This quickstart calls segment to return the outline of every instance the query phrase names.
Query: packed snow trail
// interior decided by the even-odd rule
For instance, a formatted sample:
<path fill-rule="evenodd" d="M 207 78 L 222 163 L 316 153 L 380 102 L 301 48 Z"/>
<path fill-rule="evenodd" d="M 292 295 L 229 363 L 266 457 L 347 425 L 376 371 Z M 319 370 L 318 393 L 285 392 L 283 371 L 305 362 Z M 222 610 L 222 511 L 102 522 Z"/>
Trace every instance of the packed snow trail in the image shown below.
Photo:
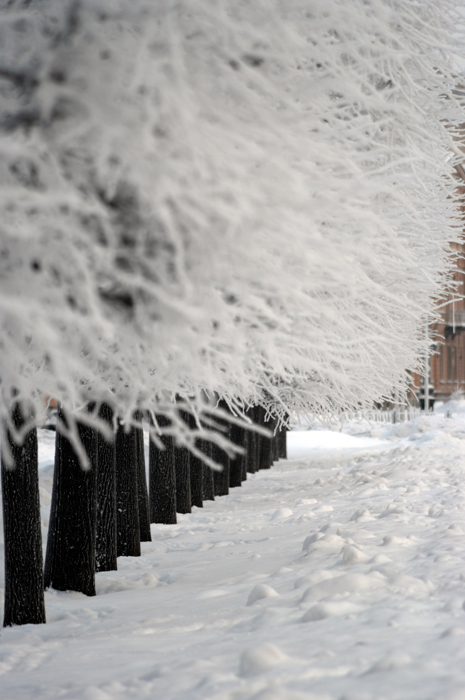
<path fill-rule="evenodd" d="M 159 700 L 464 700 L 465 687 L 465 403 L 453 403 L 451 419 L 444 412 L 396 426 L 348 424 L 343 433 L 316 430 L 289 433 L 289 459 L 250 477 L 241 487 L 179 519 L 176 526 L 152 525 L 153 543 L 144 543 L 141 558 L 119 558 L 119 571 L 97 574 L 97 597 L 51 591 L 46 592 L 47 625 L 4 629 L 0 636 L 0 697 L 4 700 L 126 700 L 130 698 Z M 52 434 L 41 431 L 41 492 L 45 536 L 51 480 Z"/>

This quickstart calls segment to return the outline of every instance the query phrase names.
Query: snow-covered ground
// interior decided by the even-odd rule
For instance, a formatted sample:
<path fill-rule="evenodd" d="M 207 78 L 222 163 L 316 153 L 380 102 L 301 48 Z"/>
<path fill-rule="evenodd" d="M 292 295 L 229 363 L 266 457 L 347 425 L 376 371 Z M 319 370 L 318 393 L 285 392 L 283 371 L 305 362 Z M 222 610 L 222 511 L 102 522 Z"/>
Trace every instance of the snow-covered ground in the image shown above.
<path fill-rule="evenodd" d="M 340 433 L 319 429 L 289 433 L 289 459 L 255 475 L 229 495 L 179 518 L 178 526 L 152 526 L 153 542 L 144 544 L 141 558 L 119 558 L 119 571 L 97 574 L 97 597 L 50 591 L 46 593 L 48 625 L 8 628 L 0 634 L 0 697 L 4 700 L 129 700 L 205 700 L 465 700 L 465 402 L 450 402 L 431 416 L 393 426 L 348 423 Z M 41 490 L 45 536 L 51 485 L 52 434 L 41 431 Z"/>

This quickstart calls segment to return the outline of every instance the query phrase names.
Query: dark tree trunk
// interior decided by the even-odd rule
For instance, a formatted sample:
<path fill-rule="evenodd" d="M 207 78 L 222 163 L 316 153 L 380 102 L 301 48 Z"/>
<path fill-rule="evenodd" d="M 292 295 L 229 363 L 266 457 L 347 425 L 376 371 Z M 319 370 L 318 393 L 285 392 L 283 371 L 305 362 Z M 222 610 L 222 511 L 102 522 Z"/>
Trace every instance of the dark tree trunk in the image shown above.
<path fill-rule="evenodd" d="M 207 464 L 203 463 L 203 500 L 215 500 L 214 489 L 214 476 L 213 471 Z M 199 448 L 202 452 L 202 453 L 211 458 L 212 454 L 212 444 L 204 439 L 199 441 Z"/>
<path fill-rule="evenodd" d="M 150 519 L 152 523 L 176 524 L 176 486 L 174 456 L 174 439 L 170 436 L 164 435 L 159 438 L 166 449 L 160 450 L 151 439 L 149 445 L 149 477 L 150 499 Z M 160 415 L 156 418 L 161 428 L 167 427 L 171 424 L 168 419 Z"/>
<path fill-rule="evenodd" d="M 256 449 L 256 433 L 252 430 L 247 430 L 246 433 L 247 442 L 246 443 L 246 452 L 244 462 L 244 468 L 247 473 L 255 473 L 256 469 L 256 463 L 255 459 Z M 247 411 L 247 415 L 250 420 L 255 424 L 255 409 L 250 407 Z"/>
<path fill-rule="evenodd" d="M 252 474 L 257 471 L 257 441 L 258 435 L 253 431 L 248 431 L 249 434 L 247 447 L 246 464 L 247 472 Z"/>
<path fill-rule="evenodd" d="M 260 454 L 259 469 L 270 469 L 272 465 L 272 443 L 271 439 L 265 436 L 260 436 Z"/>
<path fill-rule="evenodd" d="M 188 449 L 184 447 L 175 445 L 174 453 L 176 480 L 176 511 L 179 513 L 190 513 L 192 504 L 191 495 L 190 460 L 190 453 Z M 190 414 L 181 409 L 180 415 L 185 423 L 190 424 Z"/>
<path fill-rule="evenodd" d="M 176 479 L 176 509 L 177 513 L 191 513 L 191 496 L 190 473 L 190 454 L 187 448 L 183 447 L 179 447 L 175 445 L 174 451 L 174 455 Z"/>
<path fill-rule="evenodd" d="M 190 478 L 191 500 L 191 506 L 203 507 L 203 464 L 202 460 L 190 453 Z M 194 416 L 192 414 L 186 413 L 184 417 L 191 430 L 195 430 L 197 426 Z M 200 441 L 198 438 L 196 444 L 197 449 L 199 449 Z"/>
<path fill-rule="evenodd" d="M 260 461 L 261 445 L 262 435 L 258 433 L 254 433 L 254 454 L 255 472 L 258 472 L 260 469 Z M 253 417 L 254 423 L 258 425 L 263 426 L 263 417 L 262 410 L 260 406 L 255 406 L 253 410 Z"/>
<path fill-rule="evenodd" d="M 132 425 L 126 433 L 124 425 L 119 423 L 116 435 L 116 475 L 117 497 L 117 556 L 140 556 L 141 552 L 140 545 L 140 537 L 138 501 L 137 432 Z"/>
<path fill-rule="evenodd" d="M 280 459 L 287 459 L 287 434 L 288 430 L 286 426 L 282 426 L 278 434 L 278 453 Z"/>
<path fill-rule="evenodd" d="M 16 625 L 45 623 L 44 584 L 38 476 L 38 450 L 36 429 L 32 428 L 26 435 L 22 444 L 17 444 L 12 434 L 8 430 L 7 437 L 13 461 L 12 467 L 8 467 L 2 454 L 1 472 L 3 507 L 5 577 L 4 627 Z M 13 425 L 20 430 L 34 415 L 24 409 L 25 416 L 17 403 L 12 410 Z"/>
<path fill-rule="evenodd" d="M 203 469 L 204 465 L 201 459 L 191 454 L 190 457 L 190 466 L 191 488 L 191 498 L 193 506 L 203 507 Z M 198 449 L 200 441 L 198 439 L 196 445 Z"/>
<path fill-rule="evenodd" d="M 225 452 L 214 443 L 212 443 L 212 460 L 222 467 L 221 471 L 213 471 L 214 485 L 214 490 L 215 496 L 223 496 L 229 494 L 229 468 L 230 462 L 228 454 Z"/>
<path fill-rule="evenodd" d="M 90 596 L 95 595 L 95 554 L 96 532 L 96 479 L 97 431 L 77 421 L 76 425 L 79 438 L 90 462 L 90 467 L 84 470 L 72 444 L 64 435 L 57 424 L 54 475 L 50 518 L 45 565 L 45 587 L 51 587 L 58 590 L 69 590 L 78 591 Z M 63 425 L 67 425 L 66 417 L 62 409 L 59 409 L 58 416 Z"/>
<path fill-rule="evenodd" d="M 273 434 L 272 441 L 272 463 L 276 463 L 279 459 L 278 440 L 278 436 L 277 434 Z"/>
<path fill-rule="evenodd" d="M 272 438 L 263 435 L 260 436 L 259 459 L 259 469 L 267 469 L 271 468 L 272 462 Z M 262 407 L 260 407 L 260 424 L 269 430 L 272 430 L 273 425 L 271 420 L 265 421 L 266 410 Z"/>
<path fill-rule="evenodd" d="M 212 443 L 212 459 L 221 466 L 223 470 L 214 472 L 214 481 L 215 495 L 221 496 L 229 494 L 229 483 L 230 459 L 228 454 L 214 443 Z M 229 438 L 229 422 L 223 419 L 215 418 L 216 422 L 222 427 L 218 430 L 225 438 Z M 228 407 L 225 401 L 220 400 L 219 407 L 228 412 Z"/>
<path fill-rule="evenodd" d="M 139 518 L 140 540 L 142 542 L 152 541 L 151 535 L 150 524 L 149 503 L 146 473 L 145 460 L 144 435 L 142 428 L 135 428 L 136 433 L 137 451 L 137 467 L 138 471 L 137 475 L 138 489 L 138 506 Z M 137 417 L 138 420 L 142 420 L 141 412 Z"/>
<path fill-rule="evenodd" d="M 108 571 L 117 569 L 117 521 L 116 498 L 116 461 L 115 438 L 109 441 L 98 431 L 97 438 L 97 514 L 96 537 L 96 571 Z M 113 431 L 113 410 L 106 404 L 101 404 L 99 411 L 99 418 L 107 423 Z"/>
<path fill-rule="evenodd" d="M 244 428 L 244 443 L 243 441 L 244 452 L 241 463 L 242 467 L 242 473 L 241 477 L 243 481 L 247 480 L 248 462 L 249 445 L 250 435 L 250 431 Z"/>
<path fill-rule="evenodd" d="M 242 484 L 243 463 L 245 460 L 245 454 L 241 454 L 230 460 L 229 486 L 232 488 L 241 486 Z M 246 433 L 245 429 L 235 424 L 231 424 L 230 431 L 230 438 L 233 443 L 243 449 L 246 437 Z"/>

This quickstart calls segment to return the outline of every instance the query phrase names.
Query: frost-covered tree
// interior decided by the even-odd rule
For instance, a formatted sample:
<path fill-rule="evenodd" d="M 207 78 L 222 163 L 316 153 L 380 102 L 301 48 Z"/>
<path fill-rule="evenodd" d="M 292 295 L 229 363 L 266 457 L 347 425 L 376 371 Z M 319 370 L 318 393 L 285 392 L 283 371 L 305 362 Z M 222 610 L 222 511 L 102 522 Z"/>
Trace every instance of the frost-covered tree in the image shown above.
<path fill-rule="evenodd" d="M 457 2 L 425 0 L 417 6 L 406 0 L 303 1 L 259 3 L 210 2 L 44 1 L 6 3 L 0 28 L 2 237 L 1 377 L 4 397 L 12 387 L 27 395 L 53 394 L 75 409 L 91 393 L 100 400 L 108 395 L 126 418 L 142 403 L 152 409 L 164 392 L 195 396 L 201 388 L 231 397 L 270 397 L 270 402 L 333 410 L 383 397 L 404 377 L 405 368 L 414 366 L 420 346 L 419 321 L 432 307 L 431 296 L 439 293 L 448 262 L 447 242 L 452 238 L 451 166 L 458 157 L 452 129 L 459 117 L 450 52 L 457 43 Z"/>
<path fill-rule="evenodd" d="M 220 422 L 229 414 L 210 405 L 219 396 L 236 415 L 257 404 L 283 419 L 292 410 L 330 413 L 382 399 L 406 383 L 406 370 L 415 367 L 422 350 L 421 327 L 443 290 L 451 260 L 449 241 L 456 237 L 453 167 L 462 158 L 456 142 L 461 113 L 454 56 L 463 49 L 459 0 L 296 0 L 238 3 L 233 0 L 159 0 L 14 0 L 1 3 L 0 24 L 0 348 L 1 410 L 7 422 L 12 397 L 32 402 L 39 416 L 44 396 L 55 396 L 72 416 L 91 401 L 107 403 L 123 423 L 130 424 L 136 410 L 152 412 L 154 441 L 163 433 L 201 456 L 197 441 L 208 438 L 219 448 L 231 449 Z M 178 409 L 191 413 L 196 429 L 183 419 Z M 80 413 L 80 420 L 95 421 L 95 414 Z M 167 418 L 162 429 L 155 416 Z"/>

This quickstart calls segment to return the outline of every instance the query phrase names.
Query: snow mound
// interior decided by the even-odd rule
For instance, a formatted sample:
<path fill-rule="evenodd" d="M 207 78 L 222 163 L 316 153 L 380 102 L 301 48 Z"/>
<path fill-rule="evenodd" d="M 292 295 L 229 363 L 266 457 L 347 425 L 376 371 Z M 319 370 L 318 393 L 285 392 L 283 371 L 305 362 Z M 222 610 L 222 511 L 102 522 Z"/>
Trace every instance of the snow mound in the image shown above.
<path fill-rule="evenodd" d="M 353 514 L 350 518 L 350 521 L 359 521 L 363 522 L 370 521 L 374 519 L 367 508 L 361 508 L 356 511 Z"/>
<path fill-rule="evenodd" d="M 272 516 L 272 520 L 287 518 L 292 515 L 293 515 L 293 511 L 290 508 L 284 507 L 277 509 Z"/>
<path fill-rule="evenodd" d="M 279 594 L 270 586 L 266 584 L 259 584 L 254 587 L 250 593 L 248 598 L 247 605 L 251 605 L 257 601 L 266 598 L 277 597 Z"/>
<path fill-rule="evenodd" d="M 265 672 L 282 663 L 287 658 L 277 647 L 270 643 L 263 643 L 244 652 L 241 657 L 240 668 L 240 675 L 245 676 L 253 676 Z"/>
<path fill-rule="evenodd" d="M 320 600 L 338 595 L 349 594 L 376 587 L 381 585 L 380 579 L 373 576 L 362 574 L 347 574 L 326 580 L 309 587 L 305 592 L 301 600 L 303 604 Z"/>
<path fill-rule="evenodd" d="M 142 576 L 132 576 L 134 577 L 125 576 L 125 578 L 116 578 L 110 577 L 103 580 L 97 578 L 96 585 L 97 594 L 99 595 L 136 589 L 141 589 L 147 587 L 155 587 L 166 584 L 165 582 L 160 580 L 158 577 L 151 573 L 147 573 Z"/>
<path fill-rule="evenodd" d="M 354 565 L 366 561 L 369 557 L 361 551 L 358 547 L 351 545 L 347 545 L 341 550 L 342 558 L 344 564 L 349 565 Z"/>
<path fill-rule="evenodd" d="M 332 617 L 359 612 L 361 608 L 346 601 L 335 601 L 333 602 L 327 602 L 319 603 L 310 608 L 301 618 L 302 622 L 317 621 Z"/>
<path fill-rule="evenodd" d="M 334 574 L 331 572 L 323 569 L 319 569 L 306 576 L 300 577 L 295 581 L 294 586 L 295 589 L 299 588 L 305 585 L 313 585 L 334 577 Z"/>

